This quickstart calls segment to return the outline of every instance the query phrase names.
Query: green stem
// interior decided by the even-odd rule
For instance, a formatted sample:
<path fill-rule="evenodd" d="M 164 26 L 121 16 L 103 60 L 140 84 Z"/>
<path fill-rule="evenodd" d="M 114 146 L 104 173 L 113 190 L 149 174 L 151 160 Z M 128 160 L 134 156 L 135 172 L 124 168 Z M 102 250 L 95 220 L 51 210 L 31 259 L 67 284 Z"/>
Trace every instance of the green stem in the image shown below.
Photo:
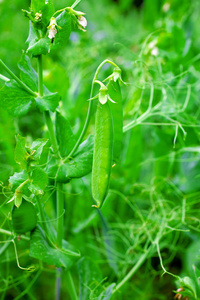
<path fill-rule="evenodd" d="M 60 155 L 59 154 L 56 138 L 55 136 L 53 124 L 51 118 L 49 111 L 45 111 L 44 114 L 45 121 L 48 128 L 49 135 L 53 150 L 54 153 L 57 158 L 59 158 Z"/>
<path fill-rule="evenodd" d="M 89 123 L 91 115 L 92 108 L 93 106 L 93 102 L 91 101 L 90 100 L 88 110 L 85 123 L 81 133 L 74 147 L 71 152 L 70 152 L 68 156 L 64 161 L 65 162 L 68 158 L 73 156 L 74 152 L 75 153 L 79 146 L 87 130 Z"/>
<path fill-rule="evenodd" d="M 62 248 L 62 244 L 64 233 L 64 200 L 62 187 L 62 183 L 57 183 L 57 239 L 56 244 L 58 248 Z M 68 289 L 70 296 L 72 300 L 78 300 L 74 284 L 70 271 L 67 271 L 66 276 L 68 284 Z M 59 293 L 58 289 L 60 285 L 61 277 L 61 269 L 58 269 L 57 280 L 57 282 L 56 287 L 57 285 L 56 299 L 59 299 Z"/>
<path fill-rule="evenodd" d="M 152 110 L 152 112 L 151 112 L 148 110 L 141 115 L 141 116 L 134 120 L 124 126 L 123 127 L 123 132 L 125 132 L 133 128 L 137 125 L 138 125 L 142 122 L 148 118 L 156 115 L 160 115 L 162 113 L 158 112 L 153 112 L 157 109 L 158 109 L 161 104 L 162 103 L 158 103 Z"/>
<path fill-rule="evenodd" d="M 38 90 L 39 96 L 41 96 L 42 98 L 43 94 L 43 66 L 42 55 L 39 55 L 38 58 Z"/>
<path fill-rule="evenodd" d="M 38 207 L 39 213 L 41 220 L 42 224 L 42 228 L 44 229 L 47 239 L 50 245 L 54 248 L 56 248 L 56 246 L 52 241 L 50 237 L 48 228 L 46 222 L 45 216 L 44 214 L 44 210 L 41 204 L 41 202 L 38 198 L 37 196 L 36 199 Z"/>
<path fill-rule="evenodd" d="M 129 272 L 123 279 L 115 288 L 112 293 L 113 294 L 117 291 L 130 279 L 143 263 L 149 254 L 152 249 L 152 246 L 150 246 L 146 251 L 140 258 L 134 266 Z"/>
<path fill-rule="evenodd" d="M 44 214 L 43 208 L 41 204 L 41 202 L 38 198 L 37 196 L 36 199 L 37 203 L 39 211 L 39 213 L 41 218 L 42 224 L 42 226 L 46 233 L 47 231 L 48 233 L 48 230 Z"/>
<path fill-rule="evenodd" d="M 69 293 L 71 297 L 71 300 L 78 300 L 78 298 L 74 284 L 70 271 L 67 271 L 66 273 L 67 285 Z"/>
<path fill-rule="evenodd" d="M 0 229 L 0 233 L 10 236 L 13 236 L 13 233 L 11 231 L 5 230 L 1 228 Z M 20 237 L 21 239 L 29 241 L 30 240 L 29 237 L 23 236 L 25 235 L 20 235 Z"/>
<path fill-rule="evenodd" d="M 10 74 L 13 79 L 20 84 L 22 88 L 28 92 L 30 94 L 35 97 L 37 97 L 37 93 L 34 92 L 24 83 L 8 68 L 3 62 L 0 58 L 0 65 L 5 69 L 8 74 Z"/>
<path fill-rule="evenodd" d="M 62 244 L 64 229 L 64 213 L 63 215 L 64 207 L 64 202 L 62 190 L 62 185 L 61 183 L 57 183 L 57 236 L 56 245 L 58 248 L 62 248 Z M 49 135 L 53 150 L 55 157 L 56 155 L 56 157 L 58 161 L 60 157 L 58 147 L 54 130 L 54 128 L 49 111 L 45 111 L 44 114 L 45 121 L 48 129 Z M 39 56 L 38 57 L 38 77 L 39 81 L 38 84 L 38 88 L 39 96 L 42 97 L 43 95 L 43 70 L 42 55 L 41 55 Z M 57 274 L 58 276 L 56 280 L 56 300 L 58 300 L 60 296 L 61 272 L 62 271 L 59 267 L 57 270 Z"/>
<path fill-rule="evenodd" d="M 62 248 L 63 230 L 63 207 L 64 207 L 62 195 L 62 186 L 58 182 L 57 187 L 57 206 L 58 224 L 57 243 L 59 248 Z M 47 126 L 54 154 L 58 160 L 60 158 L 56 139 L 54 131 L 54 127 L 50 116 L 50 112 L 45 110 L 44 115 L 45 121 Z M 42 97 L 43 95 L 43 68 L 42 55 L 38 55 L 38 80 L 39 80 L 38 84 L 38 88 L 39 96 Z"/>
<path fill-rule="evenodd" d="M 11 236 L 13 236 L 12 232 L 7 230 L 5 230 L 1 228 L 0 229 L 0 233 L 5 234 Z"/>
<path fill-rule="evenodd" d="M 72 4 L 71 8 L 74 9 L 81 1 L 82 0 L 77 0 Z"/>
<path fill-rule="evenodd" d="M 59 158 L 59 153 L 56 138 L 55 136 L 53 124 L 51 118 L 50 113 L 49 111 L 45 111 L 44 114 L 45 122 L 47 126 L 51 143 L 52 145 L 53 151 L 57 158 Z M 38 92 L 40 97 L 44 96 L 43 95 L 43 68 L 42 55 L 39 55 L 38 58 Z"/>
<path fill-rule="evenodd" d="M 61 183 L 57 183 L 57 239 L 56 243 L 58 248 L 62 248 L 62 243 L 64 232 L 64 226 L 63 228 L 64 222 L 64 202 L 62 189 L 62 185 Z"/>
<path fill-rule="evenodd" d="M 76 0 L 72 5 L 71 7 L 66 7 L 55 12 L 53 15 L 55 18 L 55 14 L 56 16 L 57 14 L 62 12 L 63 11 L 73 9 L 82 1 L 80 0 Z"/>
<path fill-rule="evenodd" d="M 1 74 L 0 75 L 0 79 L 6 82 L 10 81 L 10 79 L 6 77 Z"/>
<path fill-rule="evenodd" d="M 91 101 L 90 100 L 88 110 L 84 126 L 80 135 L 74 147 L 71 152 L 70 152 L 68 156 L 63 162 L 67 161 L 69 157 L 72 157 L 74 153 L 75 153 L 79 146 L 87 130 L 89 123 L 91 115 L 92 108 L 93 106 L 93 102 Z M 93 79 L 92 84 L 90 95 L 90 99 L 92 98 L 93 94 L 94 84 L 97 79 L 99 73 L 102 67 L 107 63 L 108 63 L 114 66 L 115 67 L 117 67 L 117 65 L 113 62 L 107 59 L 106 59 L 99 65 L 96 71 Z"/>
<path fill-rule="evenodd" d="M 57 269 L 56 278 L 55 294 L 55 300 L 60 300 L 61 284 L 61 273 L 62 271 L 61 267 Z"/>
<path fill-rule="evenodd" d="M 64 233 L 64 200 L 62 187 L 62 183 L 57 183 L 57 239 L 56 244 L 58 248 L 62 248 L 62 244 Z M 72 300 L 78 300 L 78 295 L 77 297 L 76 291 L 72 277 L 70 271 L 67 271 L 66 276 L 68 285 L 68 289 L 70 296 Z M 57 271 L 56 290 L 56 300 L 58 300 L 60 296 L 59 289 L 61 282 L 61 274 L 62 270 L 60 267 Z"/>

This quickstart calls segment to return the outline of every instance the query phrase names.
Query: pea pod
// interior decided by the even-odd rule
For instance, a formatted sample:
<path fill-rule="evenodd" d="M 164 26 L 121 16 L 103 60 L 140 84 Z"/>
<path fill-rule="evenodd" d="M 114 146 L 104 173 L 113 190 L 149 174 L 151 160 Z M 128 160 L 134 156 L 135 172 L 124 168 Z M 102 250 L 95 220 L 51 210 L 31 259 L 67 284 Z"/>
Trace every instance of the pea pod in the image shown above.
<path fill-rule="evenodd" d="M 112 99 L 116 102 L 114 103 L 110 101 L 109 100 L 109 104 L 111 111 L 112 115 L 114 132 L 113 153 L 113 160 L 115 164 L 119 161 L 122 147 L 123 133 L 123 117 L 122 98 L 121 91 L 119 83 L 119 80 L 113 81 L 115 80 L 110 80 L 107 87 L 108 89 L 108 93 L 111 99 Z"/>
<path fill-rule="evenodd" d="M 14 231 L 18 234 L 22 234 L 33 230 L 36 226 L 37 222 L 37 216 L 35 208 L 33 204 L 23 199 L 22 198 L 22 202 L 20 206 L 19 207 L 13 206 L 12 213 L 11 211 L 12 219 L 12 223 Z"/>
<path fill-rule="evenodd" d="M 112 117 L 110 109 L 108 102 L 102 105 L 99 101 L 97 108 L 95 124 L 95 128 L 94 151 L 93 157 L 92 178 L 92 195 L 96 203 L 96 207 L 101 207 L 106 197 L 109 185 L 111 169 L 112 167 L 113 140 L 113 126 Z"/>

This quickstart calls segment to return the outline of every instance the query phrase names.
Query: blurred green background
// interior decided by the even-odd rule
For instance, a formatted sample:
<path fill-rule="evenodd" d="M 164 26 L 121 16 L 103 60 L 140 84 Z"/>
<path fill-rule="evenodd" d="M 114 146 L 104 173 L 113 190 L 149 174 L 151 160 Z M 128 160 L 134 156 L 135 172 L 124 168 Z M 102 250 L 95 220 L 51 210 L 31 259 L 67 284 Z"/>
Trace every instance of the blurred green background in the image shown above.
<path fill-rule="evenodd" d="M 109 227 L 106 232 L 102 220 L 91 208 L 92 202 L 90 192 L 90 175 L 81 180 L 74 180 L 65 188 L 66 196 L 66 238 L 80 250 L 83 256 L 91 257 L 97 268 L 101 270 L 105 286 L 122 278 L 138 260 L 142 253 L 147 240 L 153 243 L 157 237 L 165 267 L 172 273 L 193 277 L 192 265 L 198 266 L 200 221 L 199 208 L 199 183 L 200 157 L 199 144 L 200 110 L 199 101 L 200 79 L 200 39 L 199 35 L 200 13 L 200 0 L 153 0 L 135 1 L 127 0 L 109 1 L 82 0 L 76 9 L 85 12 L 88 23 L 86 32 L 74 30 L 66 46 L 44 58 L 44 81 L 49 90 L 53 92 L 58 91 L 62 98 L 61 109 L 68 118 L 76 135 L 81 131 L 87 111 L 92 79 L 98 65 L 106 58 L 113 60 L 122 70 L 122 78 L 128 84 L 121 86 L 123 98 L 124 116 L 124 126 L 133 121 L 133 128 L 124 133 L 123 150 L 120 162 L 113 170 L 109 196 L 101 211 Z M 14 160 L 15 135 L 18 133 L 27 137 L 27 141 L 31 142 L 37 138 L 47 136 L 42 114 L 33 110 L 24 117 L 12 119 L 6 111 L 0 110 L 0 180 L 6 187 L 8 179 L 18 168 Z M 28 20 L 23 15 L 21 9 L 28 9 L 29 1 L 16 0 L 10 1 L 0 0 L 0 58 L 19 76 L 19 71 L 17 67 L 22 51 L 26 50 L 26 40 L 28 36 Z M 163 272 L 160 266 L 157 249 L 155 248 L 144 265 L 113 299 L 172 299 L 176 288 L 174 278 L 167 275 L 160 277 Z M 52 299 L 51 287 L 53 280 L 50 273 L 46 273 L 31 291 L 41 299 Z M 32 275 L 25 273 L 23 281 L 13 287 L 8 287 L 6 299 L 13 299 L 28 283 Z M 14 250 L 10 249 L 10 259 L 4 254 L 1 267 L 3 271 L 4 262 L 10 261 L 9 270 L 16 278 L 20 278 L 22 271 L 16 268 Z M 46 204 L 46 210 L 51 219 L 55 218 L 54 196 L 49 195 Z M 71 5 L 74 1 L 54 0 L 56 10 Z M 8 226 L 8 208 L 6 208 L 1 221 L 2 226 Z M 87 135 L 94 133 L 94 109 Z M 100 79 L 105 79 L 111 71 L 106 65 L 101 74 Z M 24 244 L 19 246 L 23 262 L 28 263 L 30 259 L 23 255 Z M 154 110 L 150 110 L 146 118 L 142 117 L 148 109 L 152 95 Z M 74 267 L 73 274 L 78 287 L 78 272 Z M 61 299 L 66 299 L 67 291 L 63 286 Z M 3 287 L 6 276 L 2 270 L 1 280 Z M 36 59 L 33 57 L 32 64 L 37 69 Z M 8 76 L 5 71 L 0 69 L 1 74 Z M 95 293 L 88 299 L 96 299 Z M 32 297 L 27 292 L 27 299 Z M 91 285 L 92 292 L 96 287 Z M 1 201 L 5 200 L 2 194 Z"/>

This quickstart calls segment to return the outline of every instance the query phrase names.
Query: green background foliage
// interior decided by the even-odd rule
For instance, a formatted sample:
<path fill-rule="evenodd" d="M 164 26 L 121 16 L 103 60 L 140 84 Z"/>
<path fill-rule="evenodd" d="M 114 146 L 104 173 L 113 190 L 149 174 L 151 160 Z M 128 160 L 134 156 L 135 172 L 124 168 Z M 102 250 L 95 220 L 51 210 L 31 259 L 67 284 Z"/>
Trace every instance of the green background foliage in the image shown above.
<path fill-rule="evenodd" d="M 48 174 L 52 181 L 48 181 L 42 169 L 33 169 L 31 174 L 32 184 L 29 188 L 23 187 L 25 193 L 40 195 L 42 204 L 46 212 L 45 218 L 49 232 L 55 234 L 56 218 L 55 190 L 52 183 L 56 171 L 64 183 L 65 207 L 65 222 L 64 237 L 70 244 L 63 245 L 67 252 L 60 255 L 44 239 L 42 229 L 38 226 L 31 243 L 25 239 L 16 242 L 17 251 L 20 265 L 25 268 L 34 266 L 33 272 L 20 269 L 16 262 L 15 249 L 12 240 L 6 242 L 8 237 L 0 231 L 0 299 L 52 299 L 56 275 L 52 261 L 56 256 L 56 266 L 72 267 L 72 275 L 81 300 L 96 299 L 146 299 L 157 300 L 172 299 L 177 288 L 182 287 L 191 300 L 200 298 L 200 289 L 197 279 L 200 275 L 199 248 L 200 219 L 199 206 L 200 185 L 199 181 L 200 159 L 199 136 L 199 119 L 200 113 L 199 102 L 200 58 L 199 17 L 200 5 L 199 1 L 146 0 L 139 6 L 135 5 L 140 1 L 82 0 L 77 9 L 85 12 L 88 24 L 86 33 L 73 28 L 69 41 L 59 49 L 52 49 L 50 56 L 44 55 L 44 84 L 51 93 L 47 91 L 44 97 L 34 100 L 26 97 L 26 92 L 11 82 L 6 84 L 17 90 L 19 105 L 14 117 L 9 115 L 9 100 L 7 86 L 3 88 L 0 113 L 0 182 L 1 186 L 0 205 L 0 229 L 11 230 L 10 214 L 12 203 L 5 204 L 12 196 L 15 188 L 27 178 L 26 172 L 21 172 L 20 166 L 27 167 L 25 155 L 35 149 L 36 164 L 43 166 L 46 162 L 49 149 L 47 129 L 43 117 L 37 107 L 42 111 L 49 109 L 54 112 L 60 96 L 60 113 L 52 116 L 55 121 L 58 141 L 62 156 L 69 154 L 82 129 L 87 112 L 92 80 L 97 67 L 104 59 L 109 58 L 122 68 L 122 78 L 128 85 L 121 84 L 123 107 L 124 128 L 122 152 L 119 160 L 113 168 L 108 196 L 101 210 L 96 210 L 92 207 L 90 163 L 83 153 L 92 153 L 96 103 L 95 99 L 90 124 L 84 139 L 88 139 L 88 143 L 77 150 L 73 160 L 68 159 L 64 165 L 58 167 L 53 159 L 49 165 Z M 24 80 L 34 91 L 37 87 L 37 80 L 28 83 L 23 67 L 26 62 L 21 59 L 22 49 L 27 50 L 28 22 L 21 10 L 29 8 L 29 1 L 16 0 L 10 1 L 0 0 L 1 29 L 0 34 L 0 57 L 13 72 Z M 112 291 L 139 262 L 141 262 L 133 276 L 111 297 Z M 65 270 L 62 277 L 61 299 L 69 299 L 67 275 Z M 72 5 L 73 1 L 60 0 L 53 1 L 56 10 Z M 50 253 L 41 268 L 38 262 L 40 255 L 38 248 Z M 109 66 L 105 64 L 99 79 L 104 80 L 112 72 Z M 190 276 L 189 282 L 178 281 L 176 275 L 182 278 Z M 63 147 L 67 136 L 71 138 L 67 148 Z M 32 58 L 32 66 L 37 70 L 36 58 Z M 8 77 L 7 73 L 0 67 L 0 73 Z M 16 67 L 21 58 L 20 70 Z M 0 88 L 5 83 L 0 80 Z M 66 125 L 66 130 L 64 134 L 62 130 Z M 77 178 L 88 173 L 85 177 Z"/>

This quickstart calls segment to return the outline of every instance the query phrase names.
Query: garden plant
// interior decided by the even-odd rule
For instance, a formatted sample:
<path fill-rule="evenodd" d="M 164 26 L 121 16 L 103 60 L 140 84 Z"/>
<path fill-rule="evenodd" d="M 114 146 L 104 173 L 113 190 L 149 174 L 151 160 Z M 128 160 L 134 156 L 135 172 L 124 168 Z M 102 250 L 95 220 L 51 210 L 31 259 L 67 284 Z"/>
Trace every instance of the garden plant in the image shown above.
<path fill-rule="evenodd" d="M 136 1 L 86 0 L 67 1 L 39 0 L 24 1 L 18 0 L 8 2 L 1 0 L 0 5 L 1 28 L 0 65 L 0 155 L 1 159 L 0 182 L 0 299 L 58 299 L 87 300 L 170 299 L 193 300 L 200 299 L 200 240 L 199 185 L 200 155 L 199 138 L 200 40 L 198 31 L 200 4 L 198 0 L 189 1 L 153 0 Z"/>

